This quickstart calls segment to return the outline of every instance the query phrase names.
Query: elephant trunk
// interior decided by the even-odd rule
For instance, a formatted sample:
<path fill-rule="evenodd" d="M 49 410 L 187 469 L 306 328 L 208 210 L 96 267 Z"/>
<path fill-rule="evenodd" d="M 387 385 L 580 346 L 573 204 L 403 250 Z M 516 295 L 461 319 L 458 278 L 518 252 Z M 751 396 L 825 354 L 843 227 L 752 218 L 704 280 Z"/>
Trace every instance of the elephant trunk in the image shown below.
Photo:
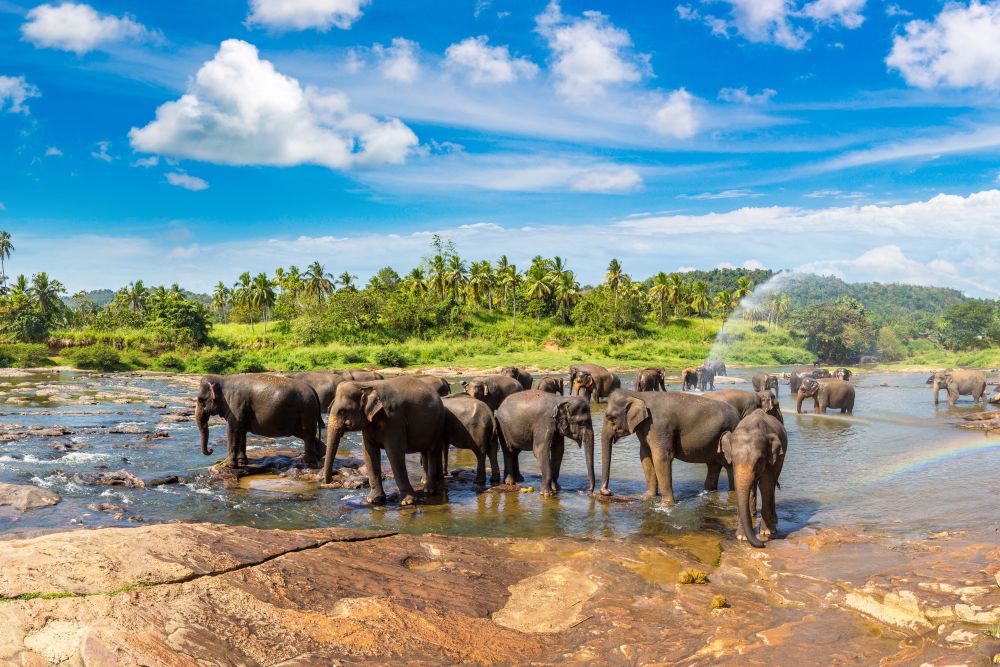
<path fill-rule="evenodd" d="M 797 395 L 796 412 L 800 414 L 802 413 L 802 404 L 804 397 L 800 391 Z"/>
<path fill-rule="evenodd" d="M 323 464 L 323 473 L 324 483 L 329 484 L 332 480 L 332 467 L 339 444 L 344 432 L 344 427 L 336 418 L 331 417 L 328 426 L 326 446 L 326 452 Z"/>
<path fill-rule="evenodd" d="M 753 519 L 750 515 L 750 494 L 754 492 L 753 484 L 754 474 L 752 467 L 746 464 L 740 464 L 734 471 L 739 525 L 751 546 L 758 548 L 763 548 L 764 544 L 758 537 L 753 526 Z"/>
<path fill-rule="evenodd" d="M 935 405 L 939 404 L 939 398 L 940 384 L 938 380 L 933 381 L 934 403 Z"/>
<path fill-rule="evenodd" d="M 208 426 L 209 416 L 199 403 L 195 411 L 195 419 L 200 435 L 201 450 L 204 456 L 212 455 L 214 450 L 208 446 L 208 441 L 209 431 Z"/>
<path fill-rule="evenodd" d="M 601 495 L 610 496 L 612 493 L 609 487 L 612 449 L 614 438 L 612 431 L 614 429 L 605 422 L 602 431 L 602 485 L 600 491 Z"/>
<path fill-rule="evenodd" d="M 588 427 L 585 431 L 582 444 L 584 450 L 588 479 L 588 493 L 593 493 L 595 486 L 594 449 L 594 435 L 592 427 Z"/>

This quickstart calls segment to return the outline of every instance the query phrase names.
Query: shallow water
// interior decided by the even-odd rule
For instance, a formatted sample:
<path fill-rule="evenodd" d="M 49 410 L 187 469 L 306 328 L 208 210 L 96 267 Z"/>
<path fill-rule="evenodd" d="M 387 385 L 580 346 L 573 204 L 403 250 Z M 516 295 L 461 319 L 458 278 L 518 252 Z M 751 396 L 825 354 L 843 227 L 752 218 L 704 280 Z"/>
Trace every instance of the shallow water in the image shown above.
<path fill-rule="evenodd" d="M 0 512 L 0 531 L 106 525 L 132 525 L 127 518 L 141 516 L 144 521 L 197 520 L 275 528 L 299 528 L 338 525 L 463 535 L 545 536 L 559 534 L 606 537 L 640 534 L 665 536 L 727 532 L 736 524 L 723 477 L 720 492 L 702 492 L 705 466 L 674 462 L 675 506 L 666 509 L 648 501 L 606 502 L 586 496 L 582 452 L 568 440 L 560 483 L 564 491 L 556 498 L 539 497 L 537 467 L 530 453 L 521 453 L 522 472 L 533 493 L 477 491 L 470 485 L 475 459 L 469 453 L 452 450 L 450 467 L 465 471 L 449 483 L 448 502 L 401 510 L 397 507 L 372 508 L 362 503 L 366 490 L 334 490 L 264 478 L 234 490 L 211 489 L 200 475 L 225 452 L 225 427 L 212 426 L 213 457 L 201 456 L 194 423 L 159 424 L 173 408 L 191 408 L 193 391 L 183 383 L 149 377 L 46 372 L 25 377 L 0 377 L 0 424 L 64 426 L 73 434 L 0 443 L 0 481 L 51 487 L 63 496 L 61 504 L 20 514 Z M 933 405 L 925 374 L 866 373 L 855 379 L 858 397 L 854 416 L 794 415 L 794 401 L 783 384 L 781 400 L 790 442 L 777 500 L 781 534 L 809 525 L 859 525 L 864 529 L 904 537 L 979 526 L 996 519 L 995 497 L 1000 490 L 1000 439 L 955 427 L 962 415 L 981 410 L 966 397 L 954 408 Z M 75 473 L 125 468 L 146 480 L 167 475 L 192 476 L 192 483 L 141 489 L 79 485 L 71 480 Z M 611 487 L 618 494 L 636 496 L 645 491 L 636 439 L 630 436 L 615 445 Z M 170 438 L 144 441 L 141 434 L 109 433 L 115 427 L 169 431 Z M 93 503 L 110 503 L 124 507 L 123 516 L 87 509 Z M 604 405 L 596 405 L 597 472 L 600 476 L 599 443 Z M 341 449 L 360 457 L 358 437 L 350 433 Z M 51 446 L 61 442 L 85 448 L 62 453 Z M 733 369 L 732 376 L 748 378 L 759 369 Z M 97 405 L 78 405 L 80 396 L 96 398 Z M 419 479 L 417 460 L 413 456 L 411 478 Z M 150 407 L 156 401 L 167 403 L 167 408 Z M 250 449 L 272 443 L 250 443 Z M 115 404 L 126 396 L 132 403 Z"/>

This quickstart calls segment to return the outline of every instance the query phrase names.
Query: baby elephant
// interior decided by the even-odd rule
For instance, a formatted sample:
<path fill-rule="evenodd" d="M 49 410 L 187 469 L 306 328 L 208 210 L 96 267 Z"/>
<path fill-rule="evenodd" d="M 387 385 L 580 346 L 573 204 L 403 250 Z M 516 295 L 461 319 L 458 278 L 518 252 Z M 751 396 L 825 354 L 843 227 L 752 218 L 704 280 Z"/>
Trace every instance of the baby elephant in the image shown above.
<path fill-rule="evenodd" d="M 565 383 L 562 378 L 544 377 L 540 381 L 537 387 L 540 391 L 554 394 L 565 395 Z"/>
<path fill-rule="evenodd" d="M 634 382 L 636 391 L 666 391 L 665 381 L 666 373 L 663 368 L 652 367 L 643 369 L 637 373 Z"/>

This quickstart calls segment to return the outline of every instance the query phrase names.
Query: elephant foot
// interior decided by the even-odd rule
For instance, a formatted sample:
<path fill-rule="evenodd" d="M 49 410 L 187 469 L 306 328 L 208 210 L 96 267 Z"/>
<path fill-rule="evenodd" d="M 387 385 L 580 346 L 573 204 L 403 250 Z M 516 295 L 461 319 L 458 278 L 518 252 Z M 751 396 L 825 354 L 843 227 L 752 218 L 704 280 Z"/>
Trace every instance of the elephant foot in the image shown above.
<path fill-rule="evenodd" d="M 474 481 L 474 486 L 478 487 L 479 488 L 485 488 L 486 485 L 486 481 L 485 477 L 481 478 L 477 477 Z"/>
<path fill-rule="evenodd" d="M 239 457 L 237 462 L 240 467 L 246 466 L 249 465 L 249 461 L 248 457 L 244 455 Z"/>
<path fill-rule="evenodd" d="M 762 527 L 759 532 L 759 537 L 765 540 L 771 537 L 772 533 L 767 527 Z"/>
<path fill-rule="evenodd" d="M 654 491 L 649 491 L 647 490 L 642 496 L 643 499 L 648 500 L 652 500 L 656 498 L 656 492 Z"/>
<path fill-rule="evenodd" d="M 412 494 L 407 494 L 401 498 L 400 503 L 400 507 L 412 506 L 416 504 L 417 500 L 416 496 Z"/>
<path fill-rule="evenodd" d="M 663 496 L 660 501 L 658 505 L 667 507 L 675 505 L 676 503 L 675 499 L 671 496 L 672 497 L 667 497 Z"/>
<path fill-rule="evenodd" d="M 556 492 L 555 492 L 550 489 L 543 489 L 538 493 L 542 497 L 553 497 L 557 495 Z"/>
<path fill-rule="evenodd" d="M 522 483 L 525 481 L 523 476 L 521 474 L 517 474 L 516 477 L 516 482 L 518 483 Z"/>
<path fill-rule="evenodd" d="M 604 486 L 602 486 L 599 491 L 599 494 L 602 496 L 609 497 L 613 495 L 613 492 L 608 487 Z"/>
<path fill-rule="evenodd" d="M 312 458 L 305 458 L 305 456 L 302 460 L 302 465 L 307 468 L 312 469 L 320 469 L 322 461 L 320 459 Z"/>
<path fill-rule="evenodd" d="M 367 499 L 368 504 L 373 505 L 386 505 L 386 495 L 383 493 L 379 494 L 368 494 Z"/>
<path fill-rule="evenodd" d="M 241 467 L 238 461 L 230 459 L 227 459 L 225 463 L 225 467 L 233 469 L 236 469 Z"/>
<path fill-rule="evenodd" d="M 494 475 L 496 476 L 491 476 L 490 481 L 491 486 L 495 486 L 500 484 L 502 480 L 500 476 L 498 475 Z"/>
<path fill-rule="evenodd" d="M 510 486 L 511 486 L 517 483 L 513 475 L 507 475 L 504 479 L 504 484 Z"/>

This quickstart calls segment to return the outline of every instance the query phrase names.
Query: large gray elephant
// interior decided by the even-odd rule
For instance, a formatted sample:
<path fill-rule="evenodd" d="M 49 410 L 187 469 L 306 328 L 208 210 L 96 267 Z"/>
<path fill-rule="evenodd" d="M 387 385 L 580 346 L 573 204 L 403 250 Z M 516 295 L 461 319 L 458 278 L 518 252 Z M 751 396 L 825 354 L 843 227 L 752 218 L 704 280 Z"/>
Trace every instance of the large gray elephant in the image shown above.
<path fill-rule="evenodd" d="M 537 389 L 554 394 L 565 395 L 565 384 L 564 379 L 547 376 L 540 380 Z"/>
<path fill-rule="evenodd" d="M 787 433 L 782 423 L 761 410 L 757 410 L 741 420 L 734 430 L 721 436 L 720 447 L 727 464 L 731 465 L 734 471 L 736 500 L 739 520 L 736 538 L 748 540 L 753 547 L 762 548 L 764 544 L 754 530 L 753 523 L 756 513 L 756 496 L 759 488 L 761 497 L 761 536 L 766 538 L 778 531 L 775 494 L 788 445 Z"/>
<path fill-rule="evenodd" d="M 708 359 L 702 365 L 710 370 L 712 370 L 716 376 L 727 376 L 727 371 L 726 364 L 720 360 Z"/>
<path fill-rule="evenodd" d="M 926 382 L 933 385 L 934 399 L 935 406 L 939 403 L 939 393 L 941 389 L 946 389 L 948 394 L 948 406 L 954 406 L 960 396 L 970 395 L 977 405 L 986 393 L 986 378 L 984 372 L 973 370 L 956 370 L 948 369 L 944 371 L 936 371 Z"/>
<path fill-rule="evenodd" d="M 760 391 L 773 390 L 777 397 L 779 394 L 779 382 L 777 376 L 763 372 L 753 374 L 751 381 L 755 391 Z"/>
<path fill-rule="evenodd" d="M 471 378 L 471 380 L 462 382 L 465 393 L 485 403 L 495 412 L 507 397 L 523 390 L 523 386 L 516 380 L 510 377 L 501 375 L 488 375 Z"/>
<path fill-rule="evenodd" d="M 594 461 L 594 435 L 589 403 L 580 397 L 564 397 L 537 390 L 528 390 L 513 394 L 496 410 L 496 417 L 500 430 L 505 462 L 505 483 L 512 484 L 523 480 L 519 472 L 518 456 L 521 451 L 534 451 L 542 476 L 540 488 L 541 495 L 554 495 L 560 490 L 558 479 L 564 451 L 565 437 L 573 439 L 583 448 L 588 478 L 588 493 L 592 493 L 595 485 Z"/>
<path fill-rule="evenodd" d="M 621 386 L 620 380 L 618 376 L 604 367 L 594 364 L 580 364 L 569 367 L 571 387 L 571 395 L 585 395 L 588 402 L 595 401 L 599 402 Z"/>
<path fill-rule="evenodd" d="M 838 409 L 843 413 L 852 413 L 855 402 L 855 388 L 851 383 L 838 379 L 820 380 L 808 378 L 802 382 L 797 393 L 796 411 L 801 414 L 803 400 L 807 398 L 814 398 L 815 414 L 826 414 L 827 409 Z"/>
<path fill-rule="evenodd" d="M 433 388 L 438 395 L 444 397 L 451 395 L 451 385 L 449 381 L 440 377 L 432 375 L 416 375 L 414 377 L 426 383 Z"/>
<path fill-rule="evenodd" d="M 483 402 L 463 393 L 457 393 L 443 398 L 443 403 L 448 412 L 446 424 L 447 443 L 457 448 L 470 450 L 477 456 L 477 466 L 475 483 L 480 486 L 484 486 L 486 481 L 485 462 L 488 457 L 491 465 L 491 484 L 498 484 L 501 480 L 497 454 L 498 440 L 494 416 L 492 410 Z M 448 468 L 447 461 L 448 451 L 447 446 L 443 452 L 443 470 L 446 475 Z"/>
<path fill-rule="evenodd" d="M 228 451 L 227 466 L 238 467 L 247 464 L 246 445 L 247 433 L 268 437 L 298 437 L 304 441 L 303 463 L 308 467 L 318 467 L 321 451 L 319 432 L 322 427 L 320 403 L 315 391 L 306 383 L 298 380 L 266 374 L 238 374 L 228 376 L 206 375 L 201 380 L 196 401 L 195 420 L 200 433 L 202 454 L 211 455 L 214 451 L 208 447 L 209 419 L 212 415 L 221 417 L 227 421 Z"/>
<path fill-rule="evenodd" d="M 810 367 L 804 367 L 793 370 L 789 377 L 789 385 L 790 391 L 793 395 L 797 393 L 802 383 L 806 379 L 820 379 L 832 377 L 829 370 Z"/>
<path fill-rule="evenodd" d="M 602 495 L 612 495 L 609 487 L 612 446 L 618 440 L 635 432 L 640 444 L 640 456 L 646 481 L 646 498 L 653 498 L 659 492 L 663 504 L 675 503 L 672 487 L 672 463 L 675 458 L 690 463 L 703 463 L 709 465 L 709 472 L 705 485 L 707 490 L 714 490 L 717 486 L 720 470 L 727 465 L 720 451 L 720 441 L 723 434 L 733 431 L 741 419 L 736 410 L 726 402 L 678 392 L 640 392 L 617 390 L 609 397 L 602 434 Z"/>
<path fill-rule="evenodd" d="M 316 392 L 320 402 L 320 407 L 323 414 L 327 413 L 335 395 L 337 386 L 344 381 L 369 381 L 383 378 L 382 374 L 372 371 L 347 370 L 343 371 L 307 371 L 293 374 L 289 377 L 302 381 L 310 385 Z"/>
<path fill-rule="evenodd" d="M 710 391 L 715 391 L 715 380 L 716 374 L 714 370 L 705 366 L 701 366 L 697 369 L 698 385 L 699 390 L 703 392 Z"/>
<path fill-rule="evenodd" d="M 665 369 L 657 367 L 651 367 L 640 370 L 636 375 L 634 382 L 636 391 L 666 391 L 666 387 L 665 383 L 666 375 Z"/>
<path fill-rule="evenodd" d="M 527 390 L 532 388 L 533 380 L 532 376 L 526 369 L 510 366 L 512 367 L 504 367 L 499 370 L 499 374 L 515 379 L 521 384 L 523 389 Z"/>
<path fill-rule="evenodd" d="M 426 484 L 424 491 L 428 495 L 435 495 L 443 482 L 442 453 L 447 441 L 446 426 L 448 412 L 439 396 L 431 386 L 417 378 L 405 376 L 363 383 L 353 381 L 341 383 L 331 406 L 323 470 L 326 483 L 332 480 L 332 465 L 341 439 L 347 431 L 361 431 L 364 456 L 371 487 L 368 497 L 369 504 L 380 504 L 386 501 L 381 472 L 381 449 L 385 451 L 404 506 L 416 502 L 416 495 L 407 475 L 405 455 L 409 453 L 423 453 Z"/>
<path fill-rule="evenodd" d="M 724 401 L 736 409 L 742 419 L 759 409 L 783 423 L 783 416 L 776 398 L 769 390 L 753 392 L 733 389 L 734 390 L 724 390 L 705 395 L 710 399 Z"/>

